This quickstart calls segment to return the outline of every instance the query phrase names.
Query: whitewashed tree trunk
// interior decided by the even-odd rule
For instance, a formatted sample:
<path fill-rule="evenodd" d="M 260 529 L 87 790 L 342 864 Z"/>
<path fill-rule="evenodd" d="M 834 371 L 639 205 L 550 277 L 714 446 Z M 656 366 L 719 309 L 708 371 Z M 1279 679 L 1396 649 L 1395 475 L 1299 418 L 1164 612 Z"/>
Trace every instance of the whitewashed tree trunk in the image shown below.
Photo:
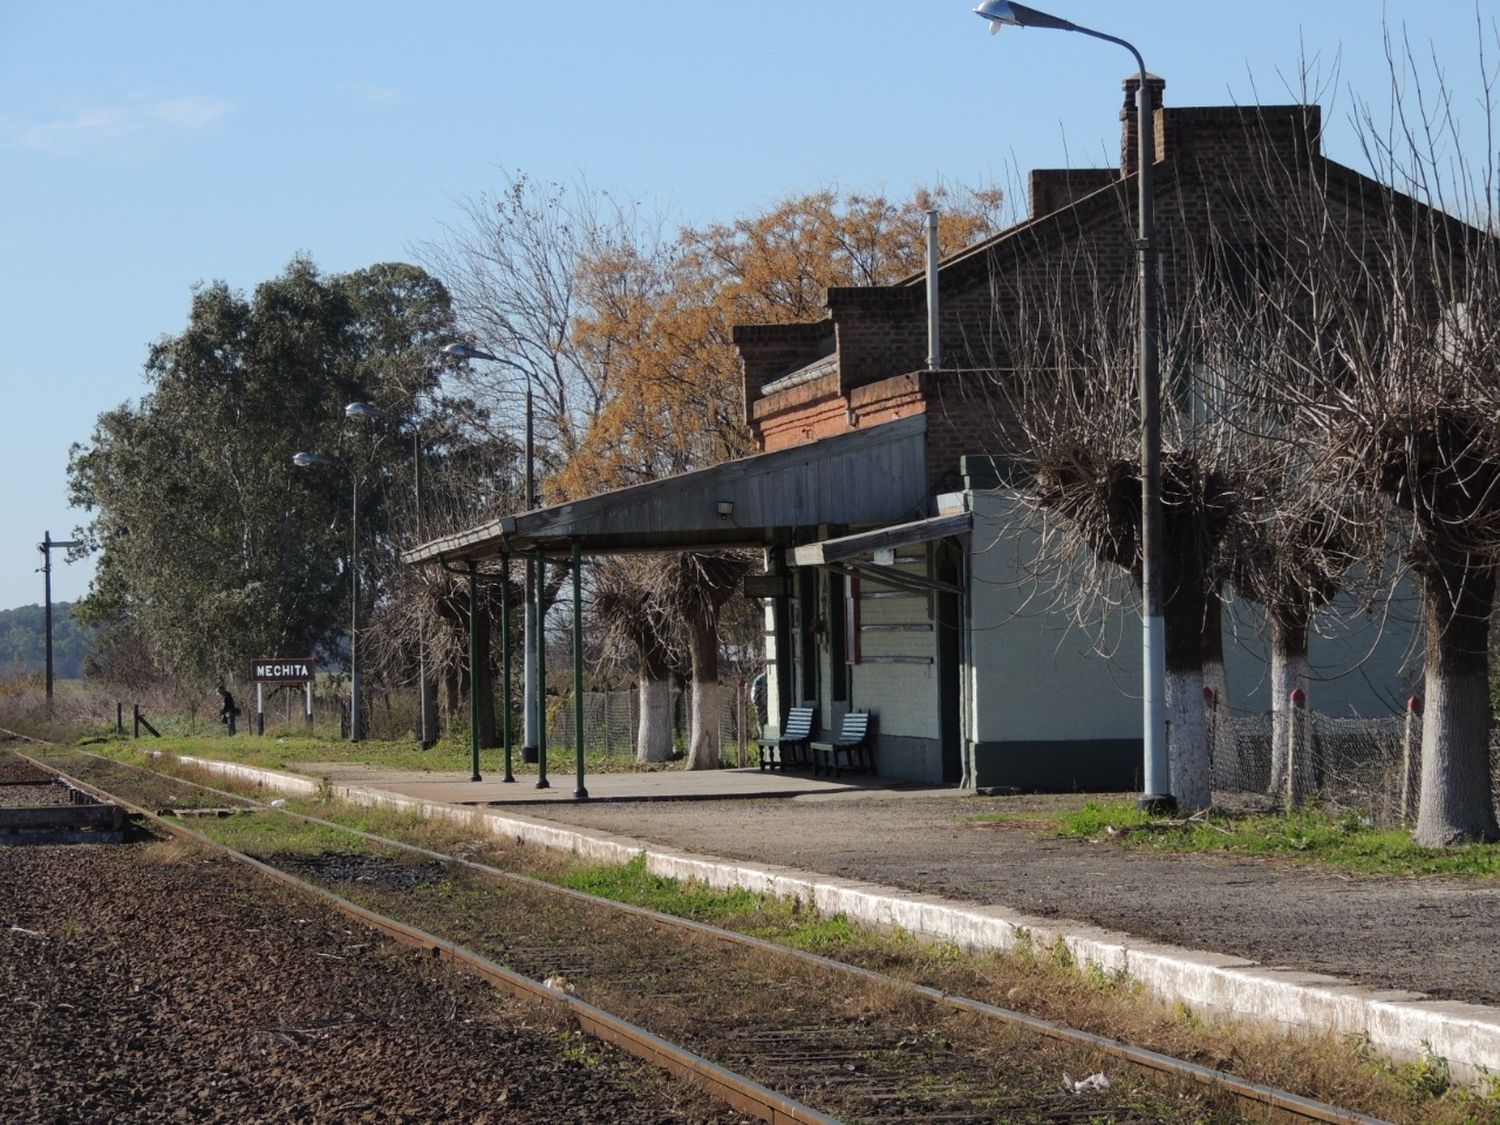
<path fill-rule="evenodd" d="M 1204 679 L 1201 665 L 1190 669 L 1167 669 L 1164 695 L 1168 724 L 1169 787 L 1181 810 L 1190 813 L 1207 808 L 1211 802 L 1211 773 L 1204 703 Z"/>
<path fill-rule="evenodd" d="M 1415 841 L 1433 848 L 1500 838 L 1493 802 L 1489 746 L 1490 702 L 1488 676 L 1488 629 L 1495 588 L 1494 566 L 1474 564 L 1468 557 L 1424 575 L 1423 598 L 1426 629 L 1426 658 L 1419 807 Z"/>
<path fill-rule="evenodd" d="M 720 685 L 717 680 L 708 681 L 695 676 L 692 682 L 691 713 L 692 744 L 687 763 L 689 769 L 713 769 L 721 766 L 719 716 Z"/>
<path fill-rule="evenodd" d="M 1223 605 L 1220 588 L 1210 588 L 1206 599 L 1202 625 L 1201 661 L 1205 690 L 1203 694 L 1211 763 L 1212 785 L 1239 785 L 1241 772 L 1230 709 L 1229 685 L 1223 657 Z"/>
<path fill-rule="evenodd" d="M 1292 725 L 1290 696 L 1295 689 L 1308 693 L 1307 628 L 1306 622 L 1288 621 L 1272 613 L 1272 640 L 1270 686 L 1272 702 L 1272 735 L 1270 776 L 1267 785 L 1268 796 L 1285 797 Z M 1299 762 L 1298 768 L 1304 779 L 1310 777 L 1310 761 Z M 1303 752 L 1299 757 L 1305 760 L 1308 755 Z"/>
<path fill-rule="evenodd" d="M 673 751 L 671 712 L 671 682 L 670 678 L 652 679 L 643 676 L 639 682 L 639 707 L 636 760 L 644 763 L 668 761 Z"/>
<path fill-rule="evenodd" d="M 718 713 L 718 639 L 716 614 L 707 611 L 688 615 L 686 622 L 693 670 L 691 712 L 691 740 L 687 763 L 689 769 L 716 769 L 721 765 Z"/>
<path fill-rule="evenodd" d="M 1203 668 L 1205 722 L 1208 729 L 1209 747 L 1214 783 L 1223 786 L 1237 786 L 1242 773 L 1239 761 L 1230 708 L 1229 686 L 1226 669 L 1222 661 L 1205 661 Z"/>

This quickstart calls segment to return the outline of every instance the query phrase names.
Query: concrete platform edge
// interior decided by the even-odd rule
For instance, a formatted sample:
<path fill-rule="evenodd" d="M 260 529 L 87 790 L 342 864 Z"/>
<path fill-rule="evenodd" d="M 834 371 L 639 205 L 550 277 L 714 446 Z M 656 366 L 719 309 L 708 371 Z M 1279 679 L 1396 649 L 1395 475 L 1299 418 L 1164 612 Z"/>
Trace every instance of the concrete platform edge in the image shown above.
<path fill-rule="evenodd" d="M 976 949 L 1012 950 L 1028 942 L 1043 947 L 1064 943 L 1077 963 L 1131 976 L 1160 998 L 1202 1010 L 1291 1029 L 1364 1037 L 1375 1050 L 1402 1059 L 1429 1053 L 1446 1058 L 1455 1077 L 1469 1082 L 1500 1071 L 1500 1009 L 1465 1003 L 1433 1000 L 1420 993 L 1368 988 L 1325 975 L 1264 966 L 1244 958 L 1153 943 L 1076 922 L 1031 917 L 1000 906 L 974 904 L 795 869 L 694 854 L 633 839 L 477 807 L 424 800 L 369 787 L 332 784 L 283 771 L 183 756 L 182 763 L 271 790 L 305 797 L 324 791 L 356 805 L 417 813 L 428 818 L 466 822 L 493 835 L 576 854 L 605 863 L 627 863 L 642 854 L 652 874 L 700 881 L 714 888 L 739 888 L 809 901 L 826 913 L 843 913 L 854 921 L 903 929 L 921 936 Z"/>

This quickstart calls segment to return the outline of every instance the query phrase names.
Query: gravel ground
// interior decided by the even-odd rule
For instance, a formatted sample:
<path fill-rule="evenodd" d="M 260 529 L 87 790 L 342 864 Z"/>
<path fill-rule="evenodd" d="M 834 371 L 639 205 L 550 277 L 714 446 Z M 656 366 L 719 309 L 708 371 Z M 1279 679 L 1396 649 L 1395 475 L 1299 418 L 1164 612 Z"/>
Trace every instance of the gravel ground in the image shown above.
<path fill-rule="evenodd" d="M 44 782 L 31 783 L 23 782 L 0 783 L 0 808 L 33 808 L 64 805 L 70 804 L 69 790 L 64 786 L 56 783 Z"/>
<path fill-rule="evenodd" d="M 33 765 L 29 762 L 0 748 L 0 783 L 21 782 L 45 782 L 51 779 L 51 775 Z M 0 747 L 4 746 L 4 741 L 0 739 Z"/>
<path fill-rule="evenodd" d="M 5 1047 L 0 1056 L 4 1120 L 29 1122 L 150 1121 L 609 1122 L 739 1121 L 690 1087 L 571 1033 L 551 1008 L 523 1004 L 358 926 L 325 907 L 264 882 L 232 862 L 177 844 L 0 848 L 0 995 L 7 997 Z"/>
<path fill-rule="evenodd" d="M 1490 881 L 1333 875 L 1277 861 L 1149 854 L 1042 835 L 1013 823 L 973 825 L 962 818 L 979 812 L 1044 810 L 1081 803 L 1078 797 L 951 798 L 929 799 L 816 799 L 528 806 L 525 815 L 608 831 L 705 854 L 772 863 L 1014 909 L 1026 914 L 1073 919 L 1158 941 L 1252 958 L 1266 964 L 1327 973 L 1375 986 L 1418 990 L 1439 998 L 1500 1005 L 1500 945 L 1494 938 L 1500 915 L 1500 887 Z"/>

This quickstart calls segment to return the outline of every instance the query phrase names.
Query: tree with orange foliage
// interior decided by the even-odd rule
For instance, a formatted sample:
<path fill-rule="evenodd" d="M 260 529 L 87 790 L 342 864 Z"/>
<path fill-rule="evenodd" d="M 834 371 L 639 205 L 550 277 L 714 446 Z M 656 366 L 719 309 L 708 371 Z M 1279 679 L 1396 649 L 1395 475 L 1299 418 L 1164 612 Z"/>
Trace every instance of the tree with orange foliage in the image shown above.
<path fill-rule="evenodd" d="M 607 390 L 577 449 L 554 481 L 561 492 L 573 496 L 689 471 L 746 454 L 750 441 L 741 416 L 739 364 L 730 335 L 735 324 L 792 323 L 820 318 L 827 287 L 885 284 L 922 269 L 925 251 L 924 218 L 928 208 L 941 209 L 939 240 L 942 253 L 951 253 L 997 229 L 1001 195 L 997 189 L 955 189 L 939 186 L 893 202 L 881 194 L 841 193 L 831 188 L 787 198 L 762 212 L 729 223 L 682 230 L 675 245 L 647 248 L 614 244 L 582 261 L 579 276 L 582 312 L 572 320 L 572 342 L 589 365 L 609 376 L 595 381 Z"/>

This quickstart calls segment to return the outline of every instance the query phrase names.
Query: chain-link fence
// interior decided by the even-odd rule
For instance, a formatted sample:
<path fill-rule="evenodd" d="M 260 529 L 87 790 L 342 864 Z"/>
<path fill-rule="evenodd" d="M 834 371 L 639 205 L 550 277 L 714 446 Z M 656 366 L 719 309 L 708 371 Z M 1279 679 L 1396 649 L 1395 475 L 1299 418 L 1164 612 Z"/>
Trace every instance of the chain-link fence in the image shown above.
<path fill-rule="evenodd" d="M 615 756 L 633 757 L 636 753 L 640 714 L 638 690 L 632 689 L 604 692 L 587 692 L 584 696 L 584 744 L 586 752 Z M 755 719 L 747 684 L 721 683 L 719 693 L 719 728 L 722 759 L 731 763 L 742 763 L 741 746 L 748 752 L 754 733 Z M 574 732 L 575 710 L 571 694 L 549 697 L 548 706 L 547 737 L 549 748 L 572 751 L 576 748 Z M 675 745 L 684 749 L 690 737 L 691 713 L 691 694 L 673 687 L 670 708 Z"/>
<path fill-rule="evenodd" d="M 265 735 L 348 737 L 348 695 L 321 690 L 314 696 L 312 722 L 307 721 L 304 692 L 300 687 L 267 691 L 265 698 Z M 639 692 L 634 689 L 584 693 L 584 735 L 586 752 L 630 759 L 636 754 L 639 723 Z M 418 725 L 418 707 L 414 692 L 374 691 L 366 699 L 364 716 L 365 734 L 372 739 L 401 740 L 412 736 Z M 742 742 L 748 751 L 757 733 L 748 685 L 734 681 L 721 683 L 719 694 L 721 755 L 728 764 L 739 762 Z M 571 692 L 548 696 L 547 713 L 548 746 L 561 752 L 575 750 L 573 698 Z M 690 738 L 691 692 L 673 687 L 670 705 L 674 743 L 684 751 Z M 240 698 L 239 732 L 254 733 L 257 729 L 253 689 Z M 467 712 L 460 717 L 460 727 L 467 732 Z"/>
<path fill-rule="evenodd" d="M 1344 717 L 1291 708 L 1282 716 L 1231 712 L 1226 728 L 1214 729 L 1214 788 L 1222 793 L 1254 798 L 1282 807 L 1313 803 L 1334 812 L 1353 812 L 1381 827 L 1408 823 L 1415 817 L 1421 767 L 1421 720 L 1418 714 L 1372 718 Z M 1495 795 L 1500 798 L 1499 770 L 1493 782 Z M 1492 761 L 1496 761 L 1496 745 L 1492 743 Z"/>

